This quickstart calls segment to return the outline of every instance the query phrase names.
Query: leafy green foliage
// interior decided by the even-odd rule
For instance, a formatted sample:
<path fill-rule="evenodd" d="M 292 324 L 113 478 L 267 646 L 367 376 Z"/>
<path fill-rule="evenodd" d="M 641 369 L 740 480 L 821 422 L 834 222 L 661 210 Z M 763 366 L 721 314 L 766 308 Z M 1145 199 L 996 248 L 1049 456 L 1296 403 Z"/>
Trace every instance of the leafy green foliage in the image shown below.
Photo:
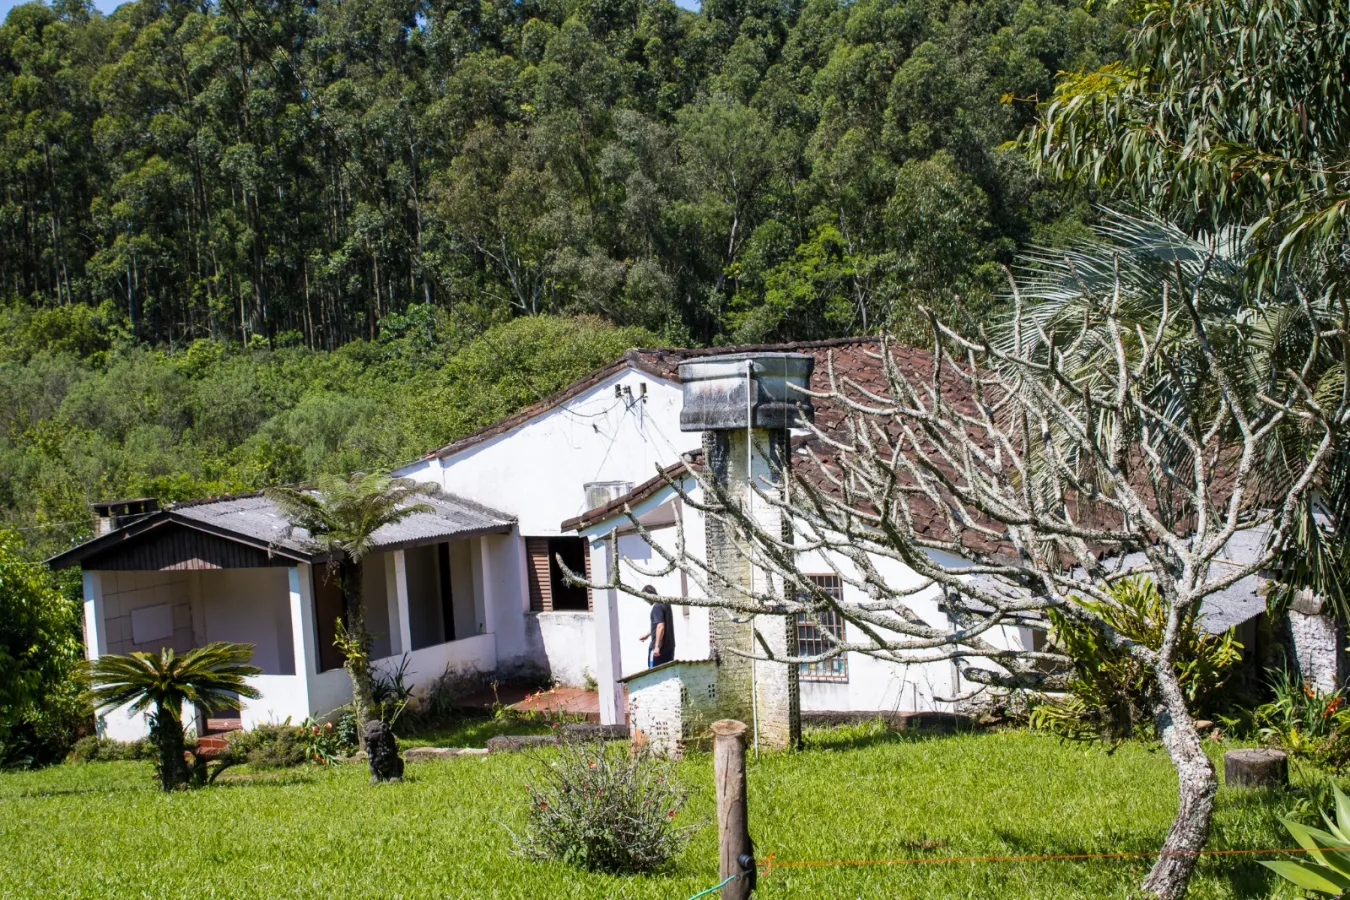
<path fill-rule="evenodd" d="M 261 674 L 261 669 L 249 664 L 253 650 L 251 645 L 226 642 L 214 642 L 179 655 L 171 648 L 163 648 L 159 654 L 135 652 L 129 655 L 104 654 L 88 665 L 90 687 L 86 695 L 89 703 L 100 711 L 129 704 L 130 712 L 137 713 L 153 708 L 150 738 L 160 752 L 157 764 L 162 788 L 167 791 L 185 786 L 191 776 L 184 757 L 186 751 L 183 724 L 184 705 L 189 704 L 207 712 L 234 705 L 241 698 L 259 698 L 261 693 L 245 681 L 247 677 Z"/>
<path fill-rule="evenodd" d="M 1309 852 L 1307 856 L 1299 859 L 1260 862 L 1265 866 L 1302 889 L 1322 894 L 1342 896 L 1350 889 L 1350 800 L 1335 786 L 1335 820 L 1323 814 L 1326 831 L 1287 819 L 1283 820 L 1285 826 L 1300 846 Z"/>
<path fill-rule="evenodd" d="M 529 777 L 527 826 L 518 847 L 526 857 L 560 860 L 590 871 L 621 873 L 654 872 L 683 849 L 695 829 L 688 825 L 675 825 L 675 820 L 687 797 L 674 779 L 674 768 L 643 751 L 630 752 L 624 747 L 603 743 L 562 742 L 546 762 L 542 760 Z"/>
<path fill-rule="evenodd" d="M 1155 680 L 1150 668 L 1123 649 L 1109 646 L 1095 629 L 1054 609 L 1049 614 L 1053 628 L 1051 638 L 1074 662 L 1067 696 L 1040 701 L 1029 714 L 1032 725 L 1076 740 L 1116 741 L 1153 733 Z M 1181 620 L 1173 667 L 1193 711 L 1204 714 L 1206 701 L 1212 697 L 1240 656 L 1242 647 L 1230 631 L 1222 635 L 1210 635 L 1201 629 L 1194 609 Z M 1168 609 L 1149 579 L 1138 577 L 1119 582 L 1112 590 L 1114 602 L 1109 604 L 1083 600 L 1076 601 L 1126 638 L 1154 650 L 1160 647 L 1168 619 Z"/>
<path fill-rule="evenodd" d="M 0 763 L 46 763 L 63 756 L 76 736 L 76 729 L 90 720 L 87 707 L 79 702 L 79 672 L 83 655 L 78 607 L 59 590 L 53 574 L 25 557 L 17 533 L 0 530 Z"/>
<path fill-rule="evenodd" d="M 613 361 L 630 347 L 655 345 L 657 337 L 638 328 L 618 328 L 594 318 L 533 317 L 510 320 L 471 339 L 454 328 L 445 312 L 419 305 L 391 321 L 377 342 L 357 341 L 333 351 L 246 349 L 205 339 L 171 351 L 121 345 L 95 357 L 82 359 L 25 345 L 26 331 L 7 331 L 0 316 L 0 521 L 26 529 L 29 562 L 59 551 L 91 533 L 88 502 L 133 495 L 175 500 L 256 490 L 270 485 L 309 481 L 321 474 L 386 468 L 408 461 L 561 388 L 593 368 Z"/>
<path fill-rule="evenodd" d="M 1350 711 L 1346 710 L 1344 695 L 1339 691 L 1327 692 L 1290 674 L 1286 669 L 1272 671 L 1270 681 L 1271 699 L 1253 710 L 1252 719 L 1264 741 L 1278 746 L 1323 768 L 1341 772 L 1350 761 Z"/>
<path fill-rule="evenodd" d="M 246 731 L 235 732 L 229 736 L 227 753 L 231 763 L 244 763 L 257 770 L 290 768 L 310 762 L 328 765 L 336 764 L 341 756 L 348 755 L 356 750 L 356 742 L 344 740 L 340 730 L 330 723 L 320 723 L 311 718 L 298 725 L 292 725 L 289 720 L 283 723 L 258 725 Z"/>
<path fill-rule="evenodd" d="M 151 760 L 155 758 L 158 751 L 148 739 L 141 739 L 129 742 L 118 741 L 110 738 L 88 735 L 77 740 L 72 747 L 66 761 L 72 763 Z"/>
<path fill-rule="evenodd" d="M 1345 46 L 1350 36 L 1350 11 L 1342 5 L 1303 0 L 1203 0 L 1185 3 L 1146 3 L 1125 60 L 1063 75 L 1028 140 L 1038 167 L 1162 211 L 1165 215 L 1215 230 L 1227 226 L 1252 227 L 1263 251 L 1253 260 L 1255 270 L 1273 273 L 1294 249 L 1312 249 L 1342 292 L 1350 285 L 1344 253 L 1347 231 L 1347 148 L 1350 144 L 1350 97 L 1343 88 L 1350 76 Z"/>
<path fill-rule="evenodd" d="M 838 335 L 913 316 L 911 289 L 946 301 L 988 299 L 987 264 L 1010 261 L 1011 248 L 1081 220 L 1084 210 L 1035 176 L 1020 154 L 998 149 L 1031 123 L 1034 99 L 1049 97 L 1057 70 L 1092 70 L 1120 56 L 1119 12 L 1067 0 L 983 0 L 955 5 L 937 0 L 820 0 L 781 4 L 712 2 L 693 14 L 666 0 L 579 5 L 569 0 L 453 5 L 387 0 L 365 4 L 359 16 L 337 1 L 158 5 L 142 0 L 105 17 L 75 3 L 15 7 L 0 30 L 0 290 L 33 314 L 35 335 L 55 326 L 64 336 L 44 346 L 103 353 L 126 337 L 179 346 L 210 337 L 240 346 L 333 348 L 356 339 L 377 340 L 387 320 L 420 303 L 449 309 L 460 324 L 542 313 L 591 314 L 650 329 L 672 341 L 705 343 L 757 333 Z M 833 229 L 843 249 L 834 274 L 803 273 L 802 284 L 768 299 L 769 272 L 815 254 L 812 244 Z M 750 312 L 765 303 L 775 308 L 743 325 L 730 310 Z M 952 251 L 940 261 L 926 256 L 934 243 Z M 94 318 L 117 321 L 115 328 L 84 328 Z M 916 214 L 941 220 L 931 232 Z"/>

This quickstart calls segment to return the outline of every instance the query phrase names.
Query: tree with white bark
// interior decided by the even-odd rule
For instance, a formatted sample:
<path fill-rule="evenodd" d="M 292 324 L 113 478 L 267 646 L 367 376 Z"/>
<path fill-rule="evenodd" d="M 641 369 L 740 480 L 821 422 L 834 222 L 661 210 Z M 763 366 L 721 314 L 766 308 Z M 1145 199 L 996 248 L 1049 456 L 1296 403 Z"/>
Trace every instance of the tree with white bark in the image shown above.
<path fill-rule="evenodd" d="M 760 641 L 757 658 L 792 665 L 859 653 L 902 664 L 953 661 L 974 689 L 1062 689 L 1071 660 L 1051 640 L 1039 649 L 1000 646 L 992 637 L 1006 625 L 1045 631 L 1048 610 L 1097 632 L 1104 644 L 1135 656 L 1157 681 L 1151 705 L 1156 731 L 1177 772 L 1179 807 L 1143 890 L 1164 899 L 1183 896 L 1209 834 L 1217 783 L 1174 666 L 1181 626 L 1206 598 L 1268 568 L 1288 541 L 1293 514 L 1340 448 L 1350 408 L 1350 333 L 1344 308 L 1332 316 L 1299 293 L 1294 302 L 1315 326 L 1299 356 L 1254 385 L 1245 354 L 1226 352 L 1207 306 L 1215 248 L 1201 248 L 1143 296 L 1140 280 L 1122 279 L 1118 258 L 1094 285 L 1080 278 L 1075 317 L 1048 318 L 1030 313 L 1014 281 L 1008 331 L 996 335 L 932 320 L 933 349 L 922 365 L 884 340 L 875 356 L 886 377 L 883 391 L 840 375 L 830 357 L 809 396 L 843 413 L 842 421 L 813 431 L 794 461 L 769 482 L 753 484 L 753 503 L 776 506 L 791 528 L 764 528 L 742 498 L 693 465 L 667 481 L 688 505 L 732 535 L 738 549 L 761 575 L 745 585 L 689 551 L 680 525 L 672 547 L 657 541 L 630 512 L 628 518 L 664 563 L 651 571 L 625 560 L 602 586 L 636 596 L 650 577 L 680 569 L 701 595 L 660 599 L 743 615 L 800 617 L 815 623 L 828 648 L 820 655 L 784 657 Z M 1158 647 L 1146 646 L 1117 633 L 1099 611 L 1117 602 L 1112 586 L 1142 575 L 1153 581 L 1168 618 Z M 803 574 L 799 564 L 805 553 L 824 560 L 862 602 L 840 602 Z M 1248 528 L 1266 530 L 1270 541 L 1255 556 L 1235 562 L 1223 554 L 1230 540 Z M 1273 480 L 1267 461 L 1292 430 L 1300 434 L 1298 463 Z M 915 612 L 916 599 L 942 593 L 948 621 L 938 625 Z M 881 561 L 897 562 L 919 577 L 897 584 Z M 843 639 L 819 624 L 828 612 L 849 623 Z M 1142 303 L 1152 309 L 1147 328 L 1125 308 Z M 625 566 L 641 576 L 630 584 Z M 681 486 L 692 476 L 700 490 Z"/>

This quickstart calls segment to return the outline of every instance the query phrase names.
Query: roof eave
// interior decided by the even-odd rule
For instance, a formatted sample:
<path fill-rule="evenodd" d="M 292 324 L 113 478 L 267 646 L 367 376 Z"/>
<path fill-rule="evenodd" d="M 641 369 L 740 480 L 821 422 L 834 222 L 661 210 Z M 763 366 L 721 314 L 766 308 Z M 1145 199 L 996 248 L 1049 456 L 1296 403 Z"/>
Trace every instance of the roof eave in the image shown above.
<path fill-rule="evenodd" d="M 508 534 L 515 528 L 513 521 L 500 524 L 462 530 L 446 534 L 413 538 L 393 542 L 376 544 L 371 549 L 375 552 L 390 552 L 409 549 L 456 540 L 463 540 L 499 534 Z"/>

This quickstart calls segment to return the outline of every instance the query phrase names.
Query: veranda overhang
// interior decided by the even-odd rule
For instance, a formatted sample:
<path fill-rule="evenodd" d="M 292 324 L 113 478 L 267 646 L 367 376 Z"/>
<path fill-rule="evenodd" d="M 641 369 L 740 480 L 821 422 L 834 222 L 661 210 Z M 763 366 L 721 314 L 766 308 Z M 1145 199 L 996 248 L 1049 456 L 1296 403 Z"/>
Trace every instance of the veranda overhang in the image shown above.
<path fill-rule="evenodd" d="M 263 493 L 235 497 L 179 503 L 159 510 L 50 558 L 47 562 L 54 570 L 79 565 L 86 569 L 115 570 L 177 570 L 242 568 L 327 562 L 331 555 L 311 551 L 309 534 L 302 529 L 293 529 L 281 511 Z M 511 532 L 516 520 L 512 516 L 443 492 L 414 501 L 428 507 L 374 533 L 372 551 L 379 552 L 407 549 L 442 542 Z"/>

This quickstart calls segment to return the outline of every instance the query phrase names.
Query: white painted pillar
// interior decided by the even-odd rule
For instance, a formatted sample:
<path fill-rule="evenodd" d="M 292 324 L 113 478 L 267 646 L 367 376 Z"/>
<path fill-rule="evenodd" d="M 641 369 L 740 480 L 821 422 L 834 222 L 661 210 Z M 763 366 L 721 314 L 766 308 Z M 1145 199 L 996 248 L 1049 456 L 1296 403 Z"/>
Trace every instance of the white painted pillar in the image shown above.
<path fill-rule="evenodd" d="M 314 713 L 310 680 L 318 674 L 317 636 L 313 606 L 311 566 L 303 565 L 288 567 L 288 602 L 292 641 L 293 670 L 291 678 L 285 682 L 266 680 L 266 688 L 256 683 L 263 691 L 263 697 L 255 701 L 245 701 L 241 706 L 243 725 L 248 728 L 275 716 L 279 718 L 288 716 L 297 722 Z M 256 715 L 250 707 L 260 710 Z"/>
<path fill-rule="evenodd" d="M 104 609 L 102 572 L 85 570 L 82 574 L 83 580 L 84 614 L 85 623 L 86 657 L 93 661 L 108 652 L 108 638 Z"/>
<path fill-rule="evenodd" d="M 404 550 L 397 550 L 392 553 L 392 565 L 393 591 L 388 591 L 390 607 L 390 623 L 391 643 L 393 643 L 393 635 L 397 634 L 399 647 L 392 650 L 392 654 L 411 653 L 413 648 L 411 629 L 406 555 Z"/>
<path fill-rule="evenodd" d="M 623 724 L 626 719 L 624 690 L 618 679 L 622 676 L 617 591 L 610 588 L 593 590 L 595 655 L 599 698 L 599 712 L 602 725 Z M 591 583 L 606 583 L 617 560 L 613 560 L 613 546 L 607 535 L 590 539 Z"/>
<path fill-rule="evenodd" d="M 493 539 L 485 536 L 479 539 L 478 543 L 481 556 L 480 565 L 482 576 L 483 608 L 483 629 L 485 633 L 492 634 L 496 632 L 496 607 L 498 600 L 497 579 L 493 564 Z"/>
<path fill-rule="evenodd" d="M 289 591 L 289 605 L 295 666 L 295 675 L 306 680 L 319 674 L 319 652 L 313 604 L 311 568 L 308 564 L 288 567 Z"/>

